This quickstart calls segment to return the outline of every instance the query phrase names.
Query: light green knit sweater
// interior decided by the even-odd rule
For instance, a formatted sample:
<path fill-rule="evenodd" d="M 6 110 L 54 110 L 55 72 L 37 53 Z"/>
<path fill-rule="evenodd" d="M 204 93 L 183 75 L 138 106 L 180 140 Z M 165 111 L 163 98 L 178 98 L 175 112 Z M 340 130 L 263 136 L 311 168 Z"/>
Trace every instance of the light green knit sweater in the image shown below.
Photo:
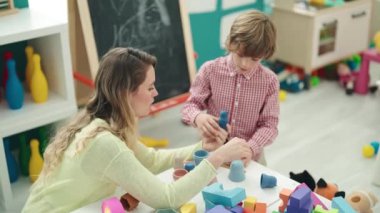
<path fill-rule="evenodd" d="M 80 138 L 85 137 L 91 130 L 103 125 L 108 125 L 104 120 L 96 119 L 78 134 L 65 152 L 62 162 L 56 169 L 45 184 L 37 181 L 33 187 L 30 195 L 22 212 L 68 212 L 105 198 L 113 194 L 118 186 L 142 202 L 155 209 L 164 208 L 177 208 L 188 201 L 205 187 L 216 176 L 216 169 L 206 160 L 202 161 L 196 168 L 182 178 L 175 182 L 165 183 L 154 175 L 160 173 L 172 167 L 175 155 L 184 159 L 189 159 L 194 151 L 201 148 L 201 143 L 179 149 L 161 150 L 145 147 L 142 143 L 136 142 L 131 149 L 121 140 L 109 132 L 102 132 L 89 142 L 85 149 L 74 156 L 75 147 Z"/>

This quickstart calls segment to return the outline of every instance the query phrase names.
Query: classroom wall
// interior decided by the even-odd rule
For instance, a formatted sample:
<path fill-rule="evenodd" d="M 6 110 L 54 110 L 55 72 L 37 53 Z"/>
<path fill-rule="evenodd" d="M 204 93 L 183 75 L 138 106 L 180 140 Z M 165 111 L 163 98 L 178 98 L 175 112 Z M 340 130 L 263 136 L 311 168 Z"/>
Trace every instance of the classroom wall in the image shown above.
<path fill-rule="evenodd" d="M 229 32 L 230 26 L 237 15 L 247 10 L 254 9 L 270 13 L 270 4 L 273 0 L 186 0 L 186 6 L 189 13 L 192 34 L 194 50 L 197 54 L 196 64 L 198 69 L 205 61 L 210 60 L 225 54 L 224 46 L 224 42 Z"/>
<path fill-rule="evenodd" d="M 372 15 L 371 28 L 370 34 L 371 38 L 372 39 L 376 32 L 380 32 L 380 0 L 374 0 L 373 3 L 374 4 L 373 7 Z"/>

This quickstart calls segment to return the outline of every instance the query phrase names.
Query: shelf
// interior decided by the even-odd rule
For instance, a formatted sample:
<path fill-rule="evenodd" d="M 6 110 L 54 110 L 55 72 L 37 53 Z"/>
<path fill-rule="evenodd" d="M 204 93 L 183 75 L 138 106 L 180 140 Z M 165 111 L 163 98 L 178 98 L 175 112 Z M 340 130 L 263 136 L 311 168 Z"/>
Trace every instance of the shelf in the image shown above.
<path fill-rule="evenodd" d="M 40 104 L 34 103 L 29 93 L 26 93 L 25 100 L 24 104 L 22 108 L 18 110 L 11 110 L 4 99 L 0 104 L 0 127 L 1 137 L 5 137 L 34 128 L 40 126 L 60 120 L 72 115 L 76 112 L 76 107 L 71 102 L 66 100 L 60 96 L 50 91 L 49 92 L 49 98 L 47 102 Z"/>
<path fill-rule="evenodd" d="M 62 20 L 56 19 L 49 17 L 48 18 L 43 14 L 33 12 L 27 9 L 21 9 L 16 13 L 11 15 L 0 17 L 0 45 L 2 45 L 19 41 L 27 40 L 43 36 L 61 32 L 64 30 L 67 24 Z"/>
<path fill-rule="evenodd" d="M 26 93 L 23 106 L 20 110 L 10 110 L 4 98 L 0 103 L 0 208 L 4 208 L 8 212 L 19 212 L 24 204 L 29 193 L 30 183 L 27 177 L 22 177 L 16 182 L 10 185 L 8 174 L 6 160 L 3 143 L 3 138 L 12 135 L 65 119 L 75 114 L 77 107 L 75 98 L 72 68 L 69 45 L 69 41 L 66 10 L 65 9 L 67 2 L 60 0 L 32 0 L 29 8 L 18 10 L 15 14 L 0 17 L 0 45 L 4 45 L 22 41 L 27 41 L 41 57 L 41 67 L 46 76 L 49 86 L 49 95 L 47 103 L 38 104 L 33 102 L 30 93 Z"/>

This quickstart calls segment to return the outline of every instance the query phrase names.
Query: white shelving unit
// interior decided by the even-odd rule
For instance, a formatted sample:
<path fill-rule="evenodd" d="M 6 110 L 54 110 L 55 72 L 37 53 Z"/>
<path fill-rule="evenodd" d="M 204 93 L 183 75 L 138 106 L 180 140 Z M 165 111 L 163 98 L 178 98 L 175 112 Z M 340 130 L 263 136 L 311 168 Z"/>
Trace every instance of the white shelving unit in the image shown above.
<path fill-rule="evenodd" d="M 330 63 L 336 62 L 366 49 L 369 43 L 369 35 L 372 0 L 358 0 L 347 2 L 341 6 L 320 9 L 315 11 L 311 11 L 294 7 L 294 0 L 277 0 L 273 10 L 272 18 L 276 26 L 278 35 L 277 46 L 278 47 L 274 57 L 288 63 L 304 68 L 306 74 L 310 74 L 314 70 Z M 321 34 L 325 34 L 327 38 L 322 38 Z"/>
<path fill-rule="evenodd" d="M 63 19 L 55 14 L 51 11 L 44 11 L 43 8 L 31 8 L 29 9 L 21 9 L 16 13 L 11 15 L 0 17 L 0 45 L 2 45 L 27 40 L 41 56 L 41 63 L 49 84 L 49 97 L 47 102 L 42 104 L 37 104 L 33 102 L 29 94 L 26 95 L 24 105 L 20 110 L 10 110 L 5 100 L 0 103 L 0 202 L 1 204 L 0 209 L 13 210 L 17 204 L 24 202 L 29 193 L 30 184 L 27 178 L 22 177 L 14 183 L 10 184 L 3 144 L 3 138 L 18 133 L 61 120 L 73 115 L 77 110 L 74 89 L 69 45 L 67 20 Z"/>

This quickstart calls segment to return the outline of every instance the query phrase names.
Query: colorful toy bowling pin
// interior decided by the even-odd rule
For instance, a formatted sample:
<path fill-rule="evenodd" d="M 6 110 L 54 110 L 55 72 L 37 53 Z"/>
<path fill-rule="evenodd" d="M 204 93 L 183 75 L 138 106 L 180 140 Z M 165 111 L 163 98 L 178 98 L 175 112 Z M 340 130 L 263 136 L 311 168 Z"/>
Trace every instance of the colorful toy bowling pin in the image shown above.
<path fill-rule="evenodd" d="M 34 52 L 33 47 L 29 46 L 28 45 L 25 49 L 25 51 L 27 62 L 25 73 L 26 88 L 29 90 L 30 90 L 30 84 L 33 73 L 34 68 L 33 61 L 33 54 Z"/>
<path fill-rule="evenodd" d="M 8 51 L 6 51 L 3 56 L 4 60 L 4 65 L 2 77 L 2 86 L 4 89 L 5 91 L 6 87 L 6 82 L 8 78 L 8 74 L 7 61 L 13 58 L 13 56 L 12 52 Z"/>
<path fill-rule="evenodd" d="M 43 160 L 39 152 L 39 141 L 35 139 L 32 139 L 30 142 L 31 151 L 31 155 L 29 163 L 29 174 L 30 180 L 32 183 L 36 181 L 38 177 L 42 170 L 43 164 Z"/>
<path fill-rule="evenodd" d="M 39 150 L 42 156 L 43 156 L 44 153 L 47 146 L 49 142 L 49 127 L 47 126 L 43 126 L 39 128 L 38 129 L 38 138 L 40 142 Z"/>
<path fill-rule="evenodd" d="M 20 146 L 19 155 L 19 161 L 22 175 L 27 176 L 29 175 L 29 169 L 30 151 L 30 147 L 26 137 L 26 133 L 20 133 L 18 136 L 19 148 Z"/>
<path fill-rule="evenodd" d="M 8 170 L 9 178 L 11 183 L 15 182 L 18 178 L 19 176 L 19 172 L 15 157 L 13 155 L 11 152 L 10 145 L 11 142 L 9 138 L 4 138 L 4 148 L 6 159 Z"/>
<path fill-rule="evenodd" d="M 17 75 L 15 60 L 11 59 L 7 61 L 8 75 L 8 79 L 6 85 L 6 89 L 5 96 L 8 103 L 8 106 L 12 109 L 19 109 L 23 106 L 24 98 L 24 91 L 21 83 Z"/>
<path fill-rule="evenodd" d="M 30 83 L 30 88 L 33 99 L 36 103 L 42 103 L 47 101 L 48 95 L 48 84 L 45 76 L 41 68 L 41 62 L 40 55 L 38 54 L 34 54 L 33 57 L 33 62 L 34 68 Z"/>

